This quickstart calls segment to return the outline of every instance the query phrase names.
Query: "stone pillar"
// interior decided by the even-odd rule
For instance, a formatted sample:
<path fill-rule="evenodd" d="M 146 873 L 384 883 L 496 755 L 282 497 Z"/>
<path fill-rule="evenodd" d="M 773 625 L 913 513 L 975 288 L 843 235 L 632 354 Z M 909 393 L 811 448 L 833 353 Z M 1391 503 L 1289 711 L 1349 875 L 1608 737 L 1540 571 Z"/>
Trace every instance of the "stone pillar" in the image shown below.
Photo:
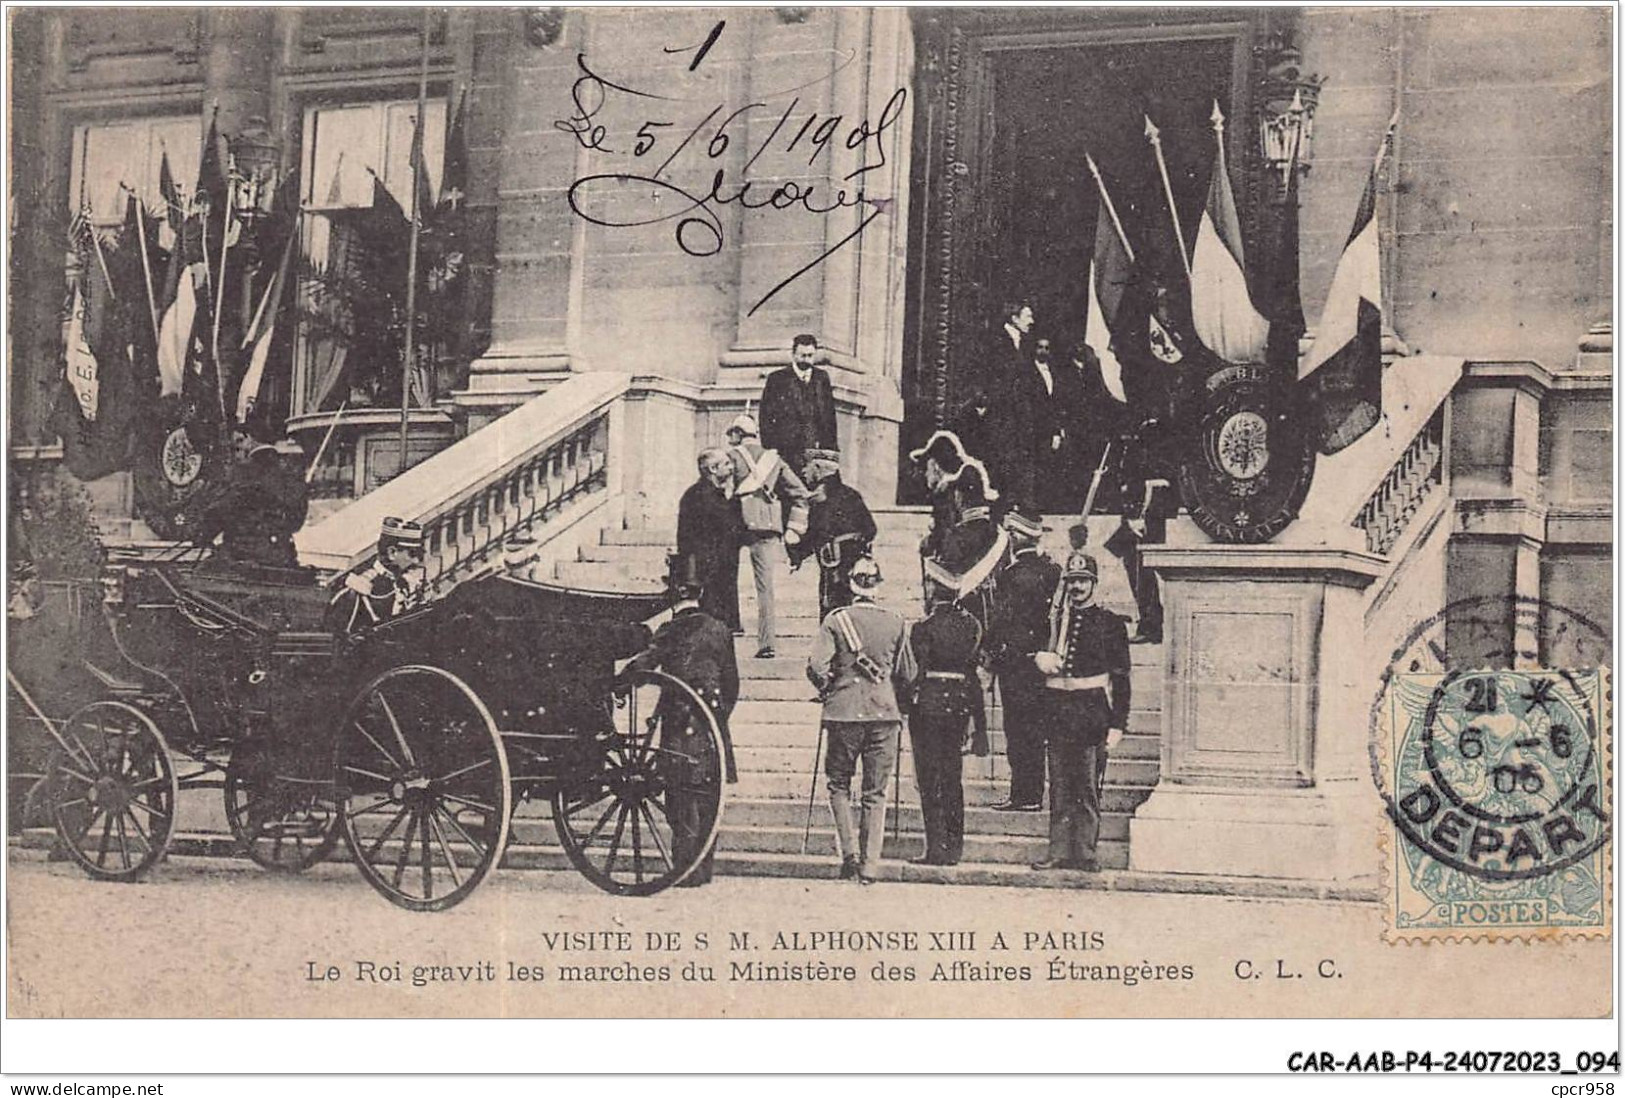
<path fill-rule="evenodd" d="M 1212 544 L 1146 548 L 1144 562 L 1162 575 L 1167 615 L 1161 780 L 1131 821 L 1130 865 L 1135 871 L 1229 875 L 1325 881 L 1376 874 L 1381 805 L 1369 775 L 1367 716 L 1375 686 L 1357 680 L 1364 634 L 1362 593 L 1384 567 L 1382 558 L 1356 550 Z"/>
<path fill-rule="evenodd" d="M 263 7 L 218 7 L 210 10 L 207 46 L 201 59 L 204 82 L 205 126 L 209 111 L 218 106 L 218 131 L 232 141 L 234 153 L 237 139 L 244 137 L 277 144 L 271 129 L 272 63 L 279 50 L 274 9 Z"/>
<path fill-rule="evenodd" d="M 1554 379 L 1534 362 L 1470 362 L 1451 402 L 1448 459 L 1453 508 L 1451 537 L 1446 560 L 1446 648 L 1453 666 L 1505 667 L 1514 665 L 1518 653 L 1537 653 L 1540 643 L 1526 615 L 1520 622 L 1513 599 L 1540 597 L 1540 553 L 1545 540 L 1546 513 L 1540 462 L 1542 405 Z"/>

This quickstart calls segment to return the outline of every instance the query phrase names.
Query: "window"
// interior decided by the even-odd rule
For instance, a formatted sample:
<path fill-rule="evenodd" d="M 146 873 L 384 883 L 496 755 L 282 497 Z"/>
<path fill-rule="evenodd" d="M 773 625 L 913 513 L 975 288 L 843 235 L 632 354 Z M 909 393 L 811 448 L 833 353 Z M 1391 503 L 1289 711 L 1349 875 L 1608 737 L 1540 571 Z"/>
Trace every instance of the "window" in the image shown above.
<path fill-rule="evenodd" d="M 352 244 L 346 240 L 345 211 L 371 207 L 375 173 L 404 211 L 410 211 L 412 198 L 410 155 L 417 105 L 416 99 L 310 107 L 304 117 L 302 173 L 305 209 L 304 250 L 308 268 L 323 285 L 305 288 L 305 318 L 295 358 L 294 415 L 333 409 L 346 402 L 353 406 L 398 403 L 398 366 L 391 363 L 389 350 L 379 347 L 335 288 Z M 424 156 L 431 197 L 439 195 L 448 106 L 443 99 L 430 99 L 425 109 Z"/>
<path fill-rule="evenodd" d="M 202 140 L 202 122 L 199 115 L 163 116 L 81 125 L 73 130 L 69 208 L 89 206 L 94 224 L 111 227 L 122 223 L 125 206 L 121 183 L 134 189 L 149 213 L 165 220 L 160 243 L 167 248 L 172 238 L 159 186 L 161 160 L 167 152 L 172 178 L 184 194 L 189 194 L 196 184 Z"/>

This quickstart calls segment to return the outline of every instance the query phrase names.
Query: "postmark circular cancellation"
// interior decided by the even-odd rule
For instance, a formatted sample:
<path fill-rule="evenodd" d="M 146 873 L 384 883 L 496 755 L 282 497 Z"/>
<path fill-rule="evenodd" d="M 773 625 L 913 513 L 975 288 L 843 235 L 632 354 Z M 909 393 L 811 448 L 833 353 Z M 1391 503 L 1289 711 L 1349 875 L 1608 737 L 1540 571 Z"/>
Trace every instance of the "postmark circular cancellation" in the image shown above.
<path fill-rule="evenodd" d="M 1612 835 L 1610 640 L 1605 630 L 1583 614 L 1539 600 L 1470 599 L 1453 604 L 1413 629 L 1383 672 L 1371 715 L 1372 770 L 1388 812 L 1383 888 L 1389 940 L 1456 938 L 1560 938 L 1608 934 Z M 1519 638 L 1508 651 L 1485 651 L 1477 641 L 1486 635 Z M 1447 649 L 1450 640 L 1476 648 L 1472 663 L 1458 666 Z"/>

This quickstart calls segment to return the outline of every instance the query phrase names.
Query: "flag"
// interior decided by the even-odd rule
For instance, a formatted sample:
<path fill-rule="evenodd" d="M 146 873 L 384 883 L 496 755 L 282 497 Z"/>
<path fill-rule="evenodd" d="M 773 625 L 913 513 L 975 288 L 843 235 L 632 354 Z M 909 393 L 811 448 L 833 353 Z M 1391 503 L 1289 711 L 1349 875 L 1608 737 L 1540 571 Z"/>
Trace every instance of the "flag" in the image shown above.
<path fill-rule="evenodd" d="M 276 263 L 261 294 L 243 341 L 243 347 L 248 349 L 248 363 L 237 391 L 236 418 L 244 424 L 256 413 L 264 419 L 265 410 L 260 404 L 265 382 L 266 368 L 279 332 L 278 323 L 285 302 L 294 253 L 298 244 L 298 172 L 290 173 L 279 186 L 271 214 L 264 221 L 258 248 L 263 264 Z"/>
<path fill-rule="evenodd" d="M 1112 398 L 1127 404 L 1122 375 L 1122 366 L 1114 349 L 1116 328 L 1125 291 L 1131 277 L 1132 261 L 1117 232 L 1103 200 L 1097 218 L 1091 269 L 1085 333 L 1088 345 L 1094 350 L 1099 362 L 1101 379 Z"/>
<path fill-rule="evenodd" d="M 1286 194 L 1276 226 L 1275 238 L 1261 286 L 1261 294 L 1269 310 L 1270 324 L 1265 360 L 1279 379 L 1295 378 L 1300 340 L 1306 330 L 1300 290 L 1298 168 L 1297 151 L 1295 147 L 1289 164 Z"/>
<path fill-rule="evenodd" d="M 1217 154 L 1205 206 L 1199 225 L 1191 268 L 1191 303 L 1193 326 L 1200 341 L 1222 359 L 1231 362 L 1264 362 L 1269 324 L 1257 311 L 1249 294 L 1241 230 L 1221 144 Z"/>
<path fill-rule="evenodd" d="M 1373 426 L 1381 415 L 1382 335 L 1380 248 L 1375 214 L 1377 174 L 1394 128 L 1392 122 L 1364 187 L 1347 243 L 1338 262 L 1314 341 L 1300 368 L 1299 376 L 1311 417 L 1310 430 L 1321 452 L 1330 456 L 1349 445 Z"/>
<path fill-rule="evenodd" d="M 464 94 L 447 132 L 443 156 L 440 196 L 425 224 L 420 245 L 420 264 L 424 279 L 418 290 L 426 301 L 424 342 L 431 347 L 431 358 L 463 362 L 472 357 L 474 337 L 468 313 L 468 282 L 469 224 L 465 209 L 468 161 L 465 115 L 468 95 Z"/>
<path fill-rule="evenodd" d="M 128 197 L 125 223 L 119 234 L 104 244 L 86 220 L 78 236 L 80 259 L 64 351 L 63 389 L 53 423 L 63 441 L 65 463 L 75 476 L 88 481 L 128 467 L 136 401 L 132 357 L 151 343 L 141 337 L 151 326 L 140 265 L 140 220 L 134 196 Z"/>

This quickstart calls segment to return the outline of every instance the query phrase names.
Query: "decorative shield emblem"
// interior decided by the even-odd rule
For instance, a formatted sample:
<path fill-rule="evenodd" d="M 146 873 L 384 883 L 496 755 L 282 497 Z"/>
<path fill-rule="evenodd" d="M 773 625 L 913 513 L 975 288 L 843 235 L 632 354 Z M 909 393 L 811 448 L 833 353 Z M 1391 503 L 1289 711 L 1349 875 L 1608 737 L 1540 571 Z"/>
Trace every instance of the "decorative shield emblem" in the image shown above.
<path fill-rule="evenodd" d="M 1316 456 L 1301 430 L 1301 418 L 1292 416 L 1283 386 L 1272 383 L 1269 370 L 1257 365 L 1226 364 L 1212 372 L 1206 380 L 1195 445 L 1186 454 L 1180 469 L 1181 493 L 1197 526 L 1219 542 L 1256 543 L 1270 540 L 1296 518 L 1312 480 Z"/>
<path fill-rule="evenodd" d="M 184 426 L 176 426 L 165 435 L 160 454 L 160 468 L 166 480 L 176 488 L 184 488 L 195 482 L 202 470 L 203 459 L 193 446 Z"/>

